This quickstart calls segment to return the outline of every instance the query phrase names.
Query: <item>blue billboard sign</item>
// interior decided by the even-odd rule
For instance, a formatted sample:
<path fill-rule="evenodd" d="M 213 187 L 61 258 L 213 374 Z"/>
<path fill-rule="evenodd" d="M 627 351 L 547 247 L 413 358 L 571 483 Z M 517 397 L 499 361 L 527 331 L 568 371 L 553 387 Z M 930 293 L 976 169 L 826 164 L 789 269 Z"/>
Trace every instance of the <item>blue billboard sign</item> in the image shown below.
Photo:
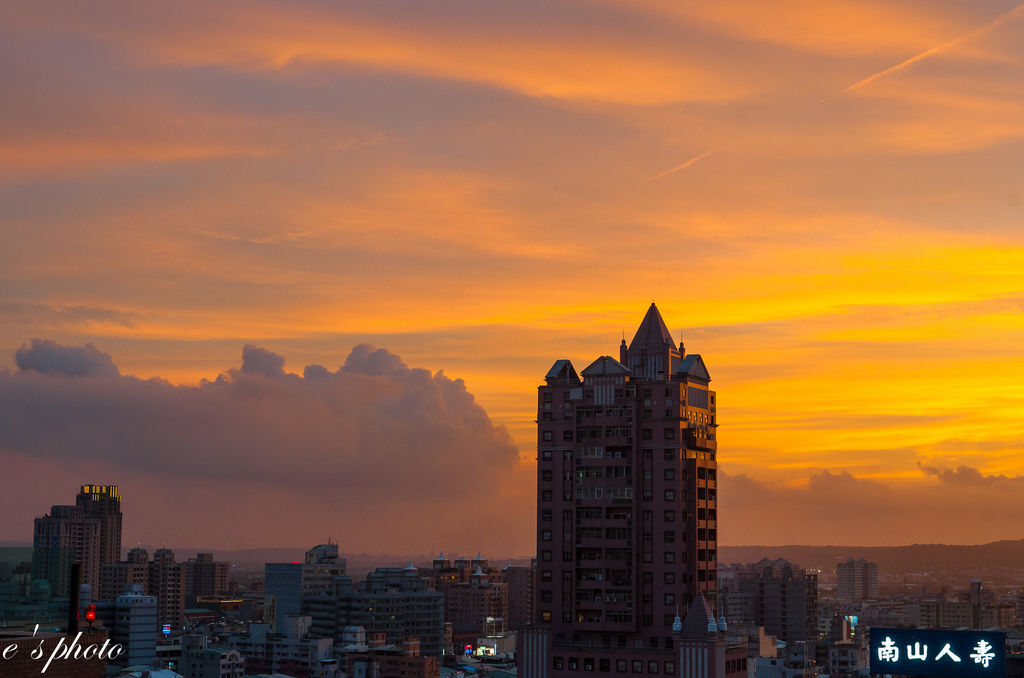
<path fill-rule="evenodd" d="M 965 678 L 976 678 L 984 676 L 1002 678 L 1006 675 L 1005 658 L 1005 634 L 996 632 L 922 629 L 871 628 L 869 637 L 870 671 L 874 674 L 945 676 Z"/>

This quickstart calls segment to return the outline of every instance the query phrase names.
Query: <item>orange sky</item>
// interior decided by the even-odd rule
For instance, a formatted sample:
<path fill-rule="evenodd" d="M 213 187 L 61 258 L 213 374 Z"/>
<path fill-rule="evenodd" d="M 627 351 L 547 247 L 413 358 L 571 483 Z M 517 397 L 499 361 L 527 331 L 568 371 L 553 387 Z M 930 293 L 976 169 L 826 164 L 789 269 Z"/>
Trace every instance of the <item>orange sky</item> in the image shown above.
<path fill-rule="evenodd" d="M 37 337 L 109 352 L 123 373 L 193 385 L 238 365 L 242 344 L 257 344 L 286 357 L 290 372 L 312 362 L 336 368 L 359 342 L 387 348 L 408 364 L 460 378 L 495 423 L 507 427 L 522 462 L 495 481 L 495 506 L 523 514 L 491 548 L 526 554 L 532 548 L 534 389 L 554 359 L 566 357 L 582 367 L 632 333 L 652 298 L 689 351 L 703 354 L 720 397 L 720 466 L 735 482 L 734 503 L 723 486 L 723 543 L 973 541 L 1023 537 L 1010 509 L 1024 470 L 1024 7 L 1011 2 L 853 0 L 676 2 L 395 2 L 97 4 L 6 4 L 0 42 L 4 102 L 0 115 L 0 357 Z M 915 515 L 887 534 L 869 533 L 852 508 L 822 523 L 808 517 L 818 501 L 858 502 L 878 491 L 891 511 Z M 30 511 L 5 506 L 1 538 L 26 538 L 31 516 L 72 497 L 62 485 L 34 499 Z M 338 519 L 360 550 L 429 548 L 410 539 L 393 540 Z M 758 491 L 774 498 L 787 519 L 756 524 Z M 0 442 L 28 474 L 44 472 L 18 442 Z M 958 502 L 942 515 L 921 503 L 943 491 Z M 138 539 L 160 541 L 139 518 L 128 526 Z M 839 477 L 851 487 L 814 494 Z M 448 548 L 476 549 L 469 538 Z"/>

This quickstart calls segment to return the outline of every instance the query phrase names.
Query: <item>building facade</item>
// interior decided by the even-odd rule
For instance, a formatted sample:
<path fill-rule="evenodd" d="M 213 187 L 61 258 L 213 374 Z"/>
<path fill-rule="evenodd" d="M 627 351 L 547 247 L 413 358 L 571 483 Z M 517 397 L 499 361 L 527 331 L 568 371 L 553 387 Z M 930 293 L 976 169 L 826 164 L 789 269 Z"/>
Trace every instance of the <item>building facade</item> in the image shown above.
<path fill-rule="evenodd" d="M 842 601 L 852 602 L 878 599 L 878 567 L 876 563 L 868 562 L 863 558 L 856 560 L 850 558 L 845 561 L 836 565 L 837 590 L 837 597 Z"/>
<path fill-rule="evenodd" d="M 95 518 L 99 523 L 99 555 L 100 563 L 118 562 L 121 558 L 122 532 L 122 522 L 121 501 L 118 486 L 83 485 L 76 497 L 76 504 L 87 518 Z"/>
<path fill-rule="evenodd" d="M 730 623 L 745 622 L 764 627 L 765 632 L 789 643 L 811 640 L 817 637 L 817 624 L 818 608 L 817 591 L 818 585 L 816 573 L 807 571 L 783 559 L 772 560 L 765 558 L 758 562 L 737 567 L 731 572 L 721 592 L 721 605 Z"/>
<path fill-rule="evenodd" d="M 709 389 L 710 375 L 700 355 L 687 355 L 683 346 L 676 344 L 653 302 L 629 345 L 621 342 L 618 359 L 602 355 L 579 373 L 568 359 L 556 360 L 538 390 L 537 549 L 536 617 L 543 630 L 546 655 L 570 657 L 569 650 L 590 650 L 598 662 L 641 651 L 644 666 L 679 666 L 672 629 L 675 618 L 700 596 L 715 607 L 717 559 L 717 405 L 715 392 Z M 551 677 L 573 674 L 569 660 L 549 667 Z M 537 633 L 523 635 L 536 646 Z"/>

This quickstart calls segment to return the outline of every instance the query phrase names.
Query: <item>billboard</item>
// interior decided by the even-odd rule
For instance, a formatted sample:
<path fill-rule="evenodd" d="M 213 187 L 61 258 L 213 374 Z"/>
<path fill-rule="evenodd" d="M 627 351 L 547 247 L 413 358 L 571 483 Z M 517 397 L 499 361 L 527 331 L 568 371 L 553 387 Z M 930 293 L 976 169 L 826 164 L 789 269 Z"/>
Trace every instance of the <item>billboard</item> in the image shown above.
<path fill-rule="evenodd" d="M 874 674 L 945 676 L 968 678 L 987 676 L 1003 678 L 1006 672 L 1005 663 L 1005 634 L 996 632 L 923 629 L 871 628 L 869 637 L 870 671 Z"/>

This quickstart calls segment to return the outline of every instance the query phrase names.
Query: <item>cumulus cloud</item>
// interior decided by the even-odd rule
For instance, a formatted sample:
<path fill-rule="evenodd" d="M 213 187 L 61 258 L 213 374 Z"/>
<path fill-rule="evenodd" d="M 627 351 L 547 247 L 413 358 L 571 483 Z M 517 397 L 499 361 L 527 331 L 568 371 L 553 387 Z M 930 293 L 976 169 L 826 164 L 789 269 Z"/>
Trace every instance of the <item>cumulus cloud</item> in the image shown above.
<path fill-rule="evenodd" d="M 284 366 L 286 361 L 283 357 L 261 347 L 247 344 L 243 347 L 241 372 L 247 374 L 261 374 L 269 378 L 279 378 L 285 375 Z"/>
<path fill-rule="evenodd" d="M 400 548 L 404 535 L 454 532 L 464 528 L 468 514 L 500 523 L 515 512 L 499 501 L 501 483 L 515 474 L 519 455 L 504 427 L 495 426 L 461 380 L 407 366 L 397 354 L 367 345 L 356 346 L 339 370 L 309 365 L 301 376 L 284 372 L 285 358 L 261 347 L 244 346 L 242 366 L 196 386 L 177 386 L 160 379 L 145 380 L 120 375 L 110 356 L 92 347 L 67 348 L 44 340 L 18 350 L 18 371 L 0 374 L 0 451 L 31 475 L 38 468 L 75 464 L 84 470 L 97 469 L 117 477 L 84 479 L 79 482 L 117 483 L 119 478 L 133 478 L 137 486 L 122 488 L 127 510 L 134 510 L 167 487 L 186 488 L 209 482 L 221 500 L 202 499 L 216 515 L 241 521 L 232 529 L 249 532 L 249 544 L 292 543 L 287 535 L 261 534 L 260 523 L 269 513 L 282 514 L 320 539 L 346 529 L 382 537 L 366 548 Z M 179 508 L 181 529 L 194 535 L 208 533 L 209 518 Z M 69 489 L 52 492 L 50 503 L 67 502 Z M 254 503 L 259 496 L 272 505 Z"/>
<path fill-rule="evenodd" d="M 733 475 L 720 471 L 719 527 L 729 544 L 805 544 L 892 545 L 920 543 L 984 543 L 1019 536 L 1019 516 L 1024 509 L 1024 476 L 986 475 L 976 468 L 962 465 L 954 469 L 922 465 L 920 477 L 882 481 L 856 476 L 846 471 L 811 470 L 798 486 L 765 483 L 745 475 Z"/>
<path fill-rule="evenodd" d="M 100 351 L 91 344 L 81 347 L 66 347 L 54 341 L 36 338 L 31 340 L 31 344 L 24 344 L 16 351 L 15 362 L 19 369 L 24 371 L 31 370 L 44 374 L 58 374 L 74 377 L 115 376 L 120 374 L 110 355 Z"/>

